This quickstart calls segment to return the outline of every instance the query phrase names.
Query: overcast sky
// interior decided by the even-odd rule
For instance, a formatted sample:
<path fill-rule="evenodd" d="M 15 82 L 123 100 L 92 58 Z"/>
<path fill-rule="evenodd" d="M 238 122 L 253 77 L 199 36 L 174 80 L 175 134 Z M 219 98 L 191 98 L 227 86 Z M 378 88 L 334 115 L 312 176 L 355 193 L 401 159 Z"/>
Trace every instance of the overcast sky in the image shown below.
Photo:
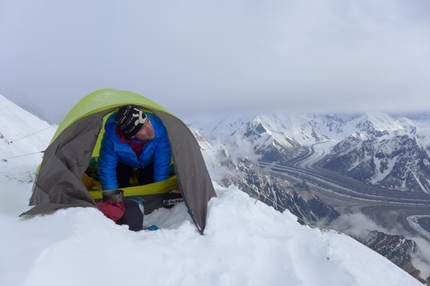
<path fill-rule="evenodd" d="M 417 112 L 430 111 L 430 0 L 363 0 L 359 1 L 337 0 L 281 0 L 277 1 L 231 0 L 206 1 L 198 0 L 165 1 L 159 0 L 114 1 L 102 0 L 45 1 L 37 0 L 0 0 L 0 94 L 12 99 L 23 99 L 35 104 L 50 118 L 60 118 L 82 97 L 96 90 L 107 87 L 131 91 L 148 97 L 180 117 L 211 112 L 232 112 L 248 110 L 262 112 L 278 110 L 319 113 L 332 112 L 360 112 L 377 110 L 387 112 Z"/>

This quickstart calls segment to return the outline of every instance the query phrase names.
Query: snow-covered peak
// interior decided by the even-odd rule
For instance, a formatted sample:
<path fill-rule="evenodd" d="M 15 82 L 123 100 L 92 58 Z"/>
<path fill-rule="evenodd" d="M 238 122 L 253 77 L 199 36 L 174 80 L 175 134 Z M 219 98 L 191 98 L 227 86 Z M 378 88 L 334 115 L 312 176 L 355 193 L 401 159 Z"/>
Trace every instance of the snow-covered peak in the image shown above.
<path fill-rule="evenodd" d="M 390 131 L 396 131 L 405 130 L 405 128 L 409 126 L 403 124 L 404 122 L 395 119 L 385 113 L 379 112 L 373 111 L 375 112 L 367 112 L 362 116 L 353 121 L 357 128 L 365 130 L 365 128 L 373 128 L 374 130 L 381 131 L 385 130 Z"/>

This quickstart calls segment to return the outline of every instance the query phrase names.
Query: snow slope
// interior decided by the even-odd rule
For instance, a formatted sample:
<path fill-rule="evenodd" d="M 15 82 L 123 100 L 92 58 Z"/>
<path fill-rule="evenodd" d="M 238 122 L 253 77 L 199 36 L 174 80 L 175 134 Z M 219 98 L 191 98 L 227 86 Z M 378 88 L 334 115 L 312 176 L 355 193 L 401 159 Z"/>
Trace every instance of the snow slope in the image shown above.
<path fill-rule="evenodd" d="M 347 236 L 331 231 L 323 231 L 298 224 L 295 217 L 287 212 L 282 214 L 259 202 L 254 205 L 254 200 L 235 188 L 223 188 L 214 183 L 218 196 L 209 202 L 207 227 L 204 236 L 200 235 L 182 203 L 170 210 L 160 209 L 145 217 L 145 225 L 157 224 L 161 229 L 154 231 L 131 232 L 124 226 L 116 225 L 95 208 L 72 208 L 58 211 L 53 214 L 28 218 L 18 218 L 19 214 L 27 210 L 35 170 L 42 158 L 32 155 L 0 162 L 0 254 L 0 284 L 8 286 L 21 285 L 64 285 L 284 285 L 361 285 L 365 286 L 380 285 L 421 285 L 418 281 L 383 257 Z M 19 141 L 28 144 L 37 141 L 37 145 L 46 147 L 51 138 L 47 136 L 35 139 L 30 136 Z M 25 128 L 18 121 L 9 122 L 11 132 Z M 3 143 L 9 138 L 2 138 L 0 149 L 7 153 L 7 148 L 14 144 Z M 29 133 L 37 132 L 41 126 L 32 126 L 31 122 L 25 121 L 30 128 Z M 4 114 L 0 112 L 0 121 Z"/>

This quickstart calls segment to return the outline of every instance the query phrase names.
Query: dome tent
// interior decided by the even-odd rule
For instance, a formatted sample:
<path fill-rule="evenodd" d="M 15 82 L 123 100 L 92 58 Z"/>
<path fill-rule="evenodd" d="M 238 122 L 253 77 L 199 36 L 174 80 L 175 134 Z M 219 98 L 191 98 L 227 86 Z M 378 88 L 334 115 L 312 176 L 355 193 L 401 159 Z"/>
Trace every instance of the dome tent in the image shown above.
<path fill-rule="evenodd" d="M 155 209 L 157 202 L 161 202 L 160 196 L 173 189 L 176 184 L 181 190 L 186 206 L 200 233 L 203 234 L 206 225 L 207 205 L 209 199 L 216 196 L 213 186 L 199 147 L 198 143 L 189 129 L 182 121 L 154 102 L 142 96 L 131 92 L 112 89 L 101 89 L 90 94 L 83 98 L 72 108 L 59 125 L 57 130 L 45 152 L 33 186 L 33 191 L 30 201 L 30 206 L 35 206 L 21 215 L 33 215 L 50 213 L 58 209 L 72 207 L 97 207 L 96 199 L 101 197 L 101 193 L 89 192 L 82 179 L 93 157 L 97 158 L 101 140 L 104 130 L 103 126 L 107 117 L 121 106 L 129 104 L 136 105 L 156 114 L 162 121 L 166 128 L 171 148 L 172 157 L 176 176 L 165 181 L 147 185 L 128 188 L 123 188 L 125 195 L 141 195 L 153 204 L 151 210 Z M 144 212 L 148 212 L 146 205 Z"/>

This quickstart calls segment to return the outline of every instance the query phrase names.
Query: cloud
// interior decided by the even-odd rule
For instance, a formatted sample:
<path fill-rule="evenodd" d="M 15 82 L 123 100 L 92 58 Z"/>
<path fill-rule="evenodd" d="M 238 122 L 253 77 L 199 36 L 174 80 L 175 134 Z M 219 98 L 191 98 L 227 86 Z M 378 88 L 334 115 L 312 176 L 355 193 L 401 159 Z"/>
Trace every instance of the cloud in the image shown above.
<path fill-rule="evenodd" d="M 410 253 L 413 266 L 420 270 L 420 277 L 424 279 L 428 278 L 430 274 L 430 242 L 420 237 L 413 236 L 405 231 L 403 227 L 399 225 L 394 229 L 389 229 L 381 227 L 361 213 L 356 213 L 354 214 L 343 214 L 336 220 L 330 223 L 328 227 L 342 232 L 353 237 L 361 239 L 365 238 L 369 233 L 369 232 L 374 230 L 388 234 L 396 235 L 401 234 L 407 239 L 414 241 L 418 247 L 414 251 Z"/>
<path fill-rule="evenodd" d="M 231 112 L 235 110 L 271 111 L 276 109 L 311 112 L 367 111 L 377 106 L 382 111 L 418 111 L 424 108 L 422 103 L 430 90 L 428 79 L 430 55 L 429 18 L 430 4 L 423 0 L 406 3 L 402 1 L 367 1 L 354 2 L 337 0 L 325 1 L 272 1 L 265 3 L 242 1 L 201 2 L 193 0 L 152 2 L 132 1 L 121 3 L 114 1 L 76 1 L 68 3 L 48 1 L 27 1 L 4 3 L 0 12 L 0 35 L 2 39 L 2 52 L 0 56 L 0 93 L 9 97 L 22 96 L 30 99 L 47 113 L 63 115 L 81 98 L 92 91 L 106 87 L 129 90 L 147 96 L 179 116 L 196 113 Z"/>
<path fill-rule="evenodd" d="M 418 237 L 417 237 L 410 238 L 415 241 L 418 247 L 418 248 L 414 254 L 413 252 L 411 256 L 412 258 L 412 262 L 415 267 L 421 271 L 420 276 L 421 278 L 425 279 L 429 277 L 430 277 L 430 242 L 422 238 Z"/>
<path fill-rule="evenodd" d="M 365 238 L 371 231 L 375 230 L 389 234 L 393 233 L 392 232 L 378 225 L 373 221 L 368 218 L 362 213 L 356 213 L 354 214 L 343 214 L 337 219 L 329 224 L 329 228 L 337 230 L 347 234 L 353 237 L 361 238 Z"/>

